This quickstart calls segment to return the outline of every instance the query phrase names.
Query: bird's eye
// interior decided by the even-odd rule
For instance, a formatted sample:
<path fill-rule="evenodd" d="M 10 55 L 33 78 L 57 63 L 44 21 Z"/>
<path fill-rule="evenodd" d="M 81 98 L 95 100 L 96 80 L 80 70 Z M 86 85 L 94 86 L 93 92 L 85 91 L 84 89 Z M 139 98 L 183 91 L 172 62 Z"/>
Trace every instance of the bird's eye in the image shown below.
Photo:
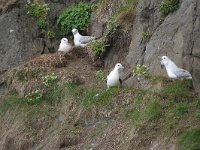
<path fill-rule="evenodd" d="M 119 64 L 118 66 L 120 66 Z"/>

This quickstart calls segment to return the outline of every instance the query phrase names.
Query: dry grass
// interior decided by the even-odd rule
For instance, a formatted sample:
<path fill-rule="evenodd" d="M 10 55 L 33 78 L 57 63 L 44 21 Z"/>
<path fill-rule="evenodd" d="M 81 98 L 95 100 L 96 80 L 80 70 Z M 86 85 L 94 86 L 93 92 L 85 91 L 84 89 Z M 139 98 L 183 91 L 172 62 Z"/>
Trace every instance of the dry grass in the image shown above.
<path fill-rule="evenodd" d="M 1 0 L 0 5 L 0 12 L 6 12 L 8 8 L 17 2 L 19 0 Z"/>

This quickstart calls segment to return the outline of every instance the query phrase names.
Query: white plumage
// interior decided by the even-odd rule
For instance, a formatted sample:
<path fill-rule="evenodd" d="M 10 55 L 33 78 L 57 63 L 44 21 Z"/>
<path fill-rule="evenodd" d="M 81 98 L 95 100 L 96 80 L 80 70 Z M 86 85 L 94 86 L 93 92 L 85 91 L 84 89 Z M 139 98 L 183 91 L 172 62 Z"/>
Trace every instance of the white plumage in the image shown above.
<path fill-rule="evenodd" d="M 68 39 L 66 38 L 62 38 L 61 41 L 61 43 L 60 43 L 58 51 L 61 52 L 65 52 L 66 53 L 70 51 L 72 47 L 70 43 L 68 43 Z"/>
<path fill-rule="evenodd" d="M 124 67 L 119 63 L 118 62 L 115 66 L 115 67 L 110 73 L 107 77 L 107 86 L 108 88 L 116 86 L 120 86 L 121 82 L 119 75 L 119 71 L 120 69 L 124 69 Z"/>
<path fill-rule="evenodd" d="M 161 65 L 164 66 L 165 66 L 167 73 L 169 77 L 170 78 L 175 79 L 179 79 L 183 78 L 188 79 L 192 79 L 192 77 L 190 73 L 186 70 L 182 69 L 178 67 L 177 66 L 175 63 L 166 56 L 162 56 L 161 59 Z"/>
<path fill-rule="evenodd" d="M 96 39 L 94 38 L 96 37 L 90 36 L 84 36 L 80 35 L 77 29 L 73 29 L 72 32 L 74 36 L 74 42 L 75 46 L 79 46 L 84 47 L 90 42 Z"/>

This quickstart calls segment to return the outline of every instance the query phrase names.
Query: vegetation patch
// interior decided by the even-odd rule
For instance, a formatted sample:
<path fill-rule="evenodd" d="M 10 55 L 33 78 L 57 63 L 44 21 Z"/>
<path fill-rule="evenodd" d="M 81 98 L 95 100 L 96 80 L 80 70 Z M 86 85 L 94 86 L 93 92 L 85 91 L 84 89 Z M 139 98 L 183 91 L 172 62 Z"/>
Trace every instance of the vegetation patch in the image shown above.
<path fill-rule="evenodd" d="M 36 19 L 38 27 L 41 29 L 42 29 L 46 28 L 47 24 L 48 24 L 46 18 L 47 20 L 47 15 L 50 9 L 47 4 L 42 4 L 31 1 L 29 1 L 27 5 L 28 13 L 28 14 Z"/>
<path fill-rule="evenodd" d="M 55 37 L 55 33 L 52 31 L 48 31 L 47 35 L 49 39 L 53 39 Z"/>
<path fill-rule="evenodd" d="M 95 75 L 96 79 L 98 79 L 98 80 L 103 82 L 106 81 L 106 75 L 103 69 L 101 69 L 97 71 Z"/>
<path fill-rule="evenodd" d="M 43 83 L 46 87 L 50 87 L 53 83 L 54 84 L 57 79 L 57 75 L 54 73 L 51 74 L 43 77 L 42 76 L 43 82 Z"/>
<path fill-rule="evenodd" d="M 94 89 L 89 89 L 85 91 L 84 92 L 83 97 L 81 101 L 81 103 L 84 107 L 88 108 L 97 107 L 95 108 L 102 107 L 107 107 L 111 106 L 112 100 L 114 96 L 115 96 L 118 91 L 118 89 L 116 88 L 112 88 L 105 90 L 96 89 L 92 88 Z"/>
<path fill-rule="evenodd" d="M 42 96 L 42 93 L 38 90 L 34 91 L 36 92 L 29 93 L 29 94 L 25 96 L 25 100 L 27 104 L 29 104 L 33 105 L 37 104 L 41 102 L 43 94 Z"/>
<path fill-rule="evenodd" d="M 187 131 L 180 136 L 177 145 L 178 143 L 178 149 L 183 150 L 198 150 L 200 147 L 200 129 L 191 129 Z"/>
<path fill-rule="evenodd" d="M 85 30 L 88 26 L 90 22 L 91 13 L 93 9 L 92 5 L 87 3 L 86 3 L 81 2 L 76 5 L 74 5 L 69 8 L 60 15 L 57 21 L 59 27 L 61 32 L 61 34 L 69 34 L 73 28 L 76 28 L 80 30 Z"/>
<path fill-rule="evenodd" d="M 179 8 L 180 4 L 180 0 L 165 0 L 161 3 L 160 10 L 166 17 L 169 13 L 171 13 L 175 11 Z"/>
<path fill-rule="evenodd" d="M 95 53 L 97 55 L 102 57 L 105 51 L 105 42 L 103 40 L 99 40 L 97 41 L 96 41 L 89 43 L 89 48 L 91 48 Z"/>
<path fill-rule="evenodd" d="M 152 35 L 152 33 L 148 32 L 142 32 L 142 38 L 143 40 L 150 39 Z"/>
<path fill-rule="evenodd" d="M 187 98 L 189 96 L 191 87 L 192 87 L 192 84 L 190 80 L 176 80 L 174 81 L 169 83 L 165 86 L 164 87 L 161 91 L 160 93 L 162 93 L 160 94 L 166 97 L 169 97 L 167 98 L 173 100 L 175 99 L 179 99 L 179 100 Z"/>
<path fill-rule="evenodd" d="M 25 70 L 21 69 L 23 70 L 19 70 L 16 72 L 16 76 L 19 81 L 25 81 L 26 77 L 27 74 L 26 74 Z"/>
<path fill-rule="evenodd" d="M 138 64 L 135 68 L 134 66 L 133 72 L 133 76 L 137 76 L 138 77 L 138 81 L 139 80 L 141 76 L 147 77 L 148 75 L 149 77 L 149 68 L 145 65 L 140 65 Z"/>

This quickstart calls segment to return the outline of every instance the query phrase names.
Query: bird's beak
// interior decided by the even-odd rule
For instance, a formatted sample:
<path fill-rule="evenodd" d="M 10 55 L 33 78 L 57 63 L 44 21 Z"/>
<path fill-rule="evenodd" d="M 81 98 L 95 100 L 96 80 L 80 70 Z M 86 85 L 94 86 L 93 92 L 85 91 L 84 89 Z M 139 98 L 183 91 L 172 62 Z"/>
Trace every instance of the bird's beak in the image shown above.
<path fill-rule="evenodd" d="M 158 56 L 159 59 L 162 59 L 162 57 Z"/>

